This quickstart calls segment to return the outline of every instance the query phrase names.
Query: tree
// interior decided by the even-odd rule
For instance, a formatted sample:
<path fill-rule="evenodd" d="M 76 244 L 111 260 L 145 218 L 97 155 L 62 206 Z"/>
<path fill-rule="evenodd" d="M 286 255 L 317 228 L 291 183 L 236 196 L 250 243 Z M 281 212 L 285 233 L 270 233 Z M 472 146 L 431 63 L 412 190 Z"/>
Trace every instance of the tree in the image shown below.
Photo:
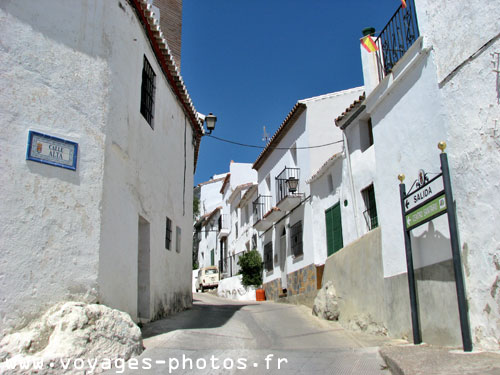
<path fill-rule="evenodd" d="M 255 249 L 245 253 L 239 258 L 238 263 L 240 267 L 240 271 L 242 275 L 242 284 L 245 286 L 254 286 L 258 287 L 262 285 L 262 279 L 263 265 L 262 258 L 258 251 Z"/>
<path fill-rule="evenodd" d="M 193 217 L 195 220 L 198 216 L 200 212 L 200 201 L 198 197 L 194 196 L 193 201 Z"/>

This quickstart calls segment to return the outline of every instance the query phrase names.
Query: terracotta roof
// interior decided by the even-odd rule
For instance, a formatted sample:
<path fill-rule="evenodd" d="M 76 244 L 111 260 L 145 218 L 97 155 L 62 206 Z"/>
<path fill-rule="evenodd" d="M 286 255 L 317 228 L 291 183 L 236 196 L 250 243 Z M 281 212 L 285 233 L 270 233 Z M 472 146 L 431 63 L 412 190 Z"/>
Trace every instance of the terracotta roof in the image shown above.
<path fill-rule="evenodd" d="M 354 101 L 342 114 L 335 119 L 335 124 L 342 129 L 345 129 L 359 114 L 365 107 L 363 103 L 365 99 L 365 92 L 359 98 Z"/>
<path fill-rule="evenodd" d="M 219 206 L 209 213 L 206 214 L 201 217 L 198 221 L 198 222 L 202 222 L 202 226 L 203 226 L 207 225 L 210 220 L 218 211 L 222 209 L 222 206 Z"/>
<path fill-rule="evenodd" d="M 234 195 L 238 192 L 245 189 L 250 187 L 254 185 L 255 184 L 251 182 L 249 183 L 242 184 L 237 186 L 231 194 L 229 198 L 227 199 L 231 202 L 234 198 Z"/>
<path fill-rule="evenodd" d="M 241 203 L 244 202 L 246 202 L 251 196 L 251 195 L 257 191 L 257 184 L 252 184 L 252 185 L 245 193 L 240 200 L 238 207 L 241 207 Z"/>
<path fill-rule="evenodd" d="M 231 173 L 228 173 L 225 178 L 224 181 L 224 182 L 220 190 L 220 193 L 223 194 L 224 194 L 225 187 L 226 187 L 230 180 Z"/>
<path fill-rule="evenodd" d="M 153 9 L 147 0 L 130 0 L 145 30 L 146 34 L 150 41 L 153 50 L 160 66 L 175 95 L 182 105 L 191 125 L 196 140 L 195 144 L 194 159 L 194 170 L 196 168 L 200 144 L 203 133 L 203 125 L 193 104 L 178 68 L 174 60 L 173 55 L 168 46 L 163 33 L 160 28 L 159 22 L 154 16 Z"/>
<path fill-rule="evenodd" d="M 267 216 L 271 215 L 272 212 L 277 211 L 281 211 L 280 209 L 276 207 L 272 207 L 263 217 L 263 219 L 269 217 Z"/>
<path fill-rule="evenodd" d="M 306 104 L 301 102 L 297 102 L 287 116 L 264 149 L 256 160 L 253 165 L 253 169 L 259 169 L 275 147 L 279 144 L 280 140 L 285 136 L 293 124 L 303 112 L 306 108 Z"/>
<path fill-rule="evenodd" d="M 309 184 L 318 178 L 325 173 L 328 168 L 342 155 L 342 152 L 332 155 L 311 177 L 305 182 Z"/>
<path fill-rule="evenodd" d="M 204 182 L 198 184 L 197 187 L 203 186 L 206 185 L 217 182 L 225 180 L 226 177 L 225 176 L 223 177 L 219 177 L 221 178 L 214 179 Z"/>

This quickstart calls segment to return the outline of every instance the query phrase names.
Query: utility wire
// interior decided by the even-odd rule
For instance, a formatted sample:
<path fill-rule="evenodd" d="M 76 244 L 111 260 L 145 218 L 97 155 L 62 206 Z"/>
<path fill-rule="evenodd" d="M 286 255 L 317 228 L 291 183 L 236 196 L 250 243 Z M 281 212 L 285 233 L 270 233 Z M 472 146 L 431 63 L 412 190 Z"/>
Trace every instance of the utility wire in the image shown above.
<path fill-rule="evenodd" d="M 229 140 L 217 137 L 212 135 L 206 134 L 204 135 L 206 136 L 221 141 L 245 147 L 264 149 L 268 147 L 266 146 L 262 146 L 246 144 Z M 344 142 L 341 140 L 325 144 L 303 147 L 297 147 L 294 149 L 311 149 L 324 147 Z M 289 147 L 269 147 L 269 149 L 278 150 L 288 150 L 291 148 Z"/>

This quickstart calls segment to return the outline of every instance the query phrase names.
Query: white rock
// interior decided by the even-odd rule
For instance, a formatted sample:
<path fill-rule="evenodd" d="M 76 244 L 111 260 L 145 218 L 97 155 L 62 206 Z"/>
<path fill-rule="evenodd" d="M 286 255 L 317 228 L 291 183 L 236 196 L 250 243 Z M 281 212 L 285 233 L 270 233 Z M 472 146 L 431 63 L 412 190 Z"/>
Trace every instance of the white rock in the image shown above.
<path fill-rule="evenodd" d="M 314 301 L 313 314 L 324 319 L 329 320 L 338 320 L 340 313 L 339 303 L 339 298 L 336 294 L 336 292 L 332 282 L 328 281 L 320 290 L 317 295 Z"/>
<path fill-rule="evenodd" d="M 108 364 L 118 360 L 126 361 L 132 357 L 140 354 L 143 350 L 141 331 L 128 314 L 102 305 L 73 302 L 63 302 L 54 306 L 44 314 L 41 318 L 34 321 L 22 330 L 5 336 L 0 342 L 0 374 L 33 374 L 35 369 L 37 374 L 82 374 L 87 373 L 79 367 L 84 363 L 88 373 L 98 373 L 110 368 Z M 37 370 L 36 366 L 43 366 Z"/>

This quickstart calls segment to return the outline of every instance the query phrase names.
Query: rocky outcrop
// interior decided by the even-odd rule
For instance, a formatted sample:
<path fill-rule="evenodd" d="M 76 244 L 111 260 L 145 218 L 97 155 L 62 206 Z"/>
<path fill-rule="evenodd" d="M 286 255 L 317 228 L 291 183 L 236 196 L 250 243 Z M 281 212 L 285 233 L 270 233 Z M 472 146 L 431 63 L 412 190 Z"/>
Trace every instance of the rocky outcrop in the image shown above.
<path fill-rule="evenodd" d="M 88 304 L 76 302 L 63 302 L 54 306 L 38 319 L 34 321 L 22 330 L 5 336 L 0 342 L 0 374 L 69 374 L 98 373 L 108 369 L 112 366 L 116 366 L 117 360 L 125 361 L 141 353 L 143 349 L 141 332 L 139 328 L 126 313 L 96 304 Z"/>
<path fill-rule="evenodd" d="M 336 292 L 332 282 L 328 281 L 321 289 L 318 293 L 314 301 L 314 304 L 312 312 L 315 315 L 321 318 L 328 320 L 338 320 L 340 315 L 339 300 L 341 299 L 336 294 Z"/>

